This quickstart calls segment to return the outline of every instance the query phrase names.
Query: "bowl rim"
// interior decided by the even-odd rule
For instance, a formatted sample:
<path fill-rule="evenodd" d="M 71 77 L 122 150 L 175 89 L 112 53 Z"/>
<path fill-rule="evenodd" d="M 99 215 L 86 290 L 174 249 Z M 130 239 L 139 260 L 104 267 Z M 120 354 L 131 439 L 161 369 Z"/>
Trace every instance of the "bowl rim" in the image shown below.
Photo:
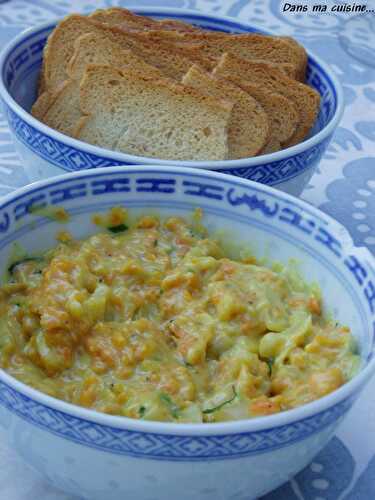
<path fill-rule="evenodd" d="M 164 160 L 156 158 L 137 156 L 118 152 L 92 145 L 83 141 L 75 139 L 56 131 L 39 121 L 17 103 L 10 94 L 4 81 L 3 71 L 5 62 L 12 50 L 27 37 L 52 27 L 61 19 L 57 19 L 26 29 L 10 41 L 2 50 L 0 54 L 0 95 L 6 105 L 24 121 L 41 133 L 76 150 L 113 161 L 129 164 L 144 164 L 164 166 L 185 166 L 193 168 L 204 168 L 210 170 L 230 170 L 240 168 L 250 168 L 291 158 L 300 154 L 320 144 L 332 134 L 341 120 L 344 110 L 344 94 L 341 84 L 331 68 L 318 56 L 311 51 L 306 49 L 309 59 L 319 66 L 326 75 L 336 95 L 337 105 L 334 114 L 330 120 L 317 134 L 295 145 L 279 151 L 258 156 L 234 160 L 201 161 Z M 135 13 L 153 16 L 161 15 L 163 16 L 201 18 L 207 19 L 207 21 L 228 23 L 245 30 L 257 31 L 264 34 L 275 35 L 269 30 L 265 30 L 260 26 L 243 22 L 227 16 L 221 16 L 190 9 L 163 7 L 142 7 L 130 9 Z M 64 170 L 60 165 L 56 166 Z"/>
<path fill-rule="evenodd" d="M 212 423 L 174 423 L 138 420 L 126 417 L 109 415 L 81 407 L 47 395 L 27 385 L 0 369 L 0 382 L 4 383 L 16 391 L 36 402 L 53 410 L 93 423 L 113 428 L 143 433 L 147 433 L 178 436 L 206 436 L 229 435 L 243 433 L 251 433 L 280 427 L 313 417 L 341 403 L 350 398 L 356 398 L 375 372 L 375 355 L 352 379 L 332 393 L 319 399 L 296 408 L 273 415 L 235 421 Z M 224 183 L 229 180 L 243 187 L 252 187 L 290 203 L 297 204 L 301 209 L 310 213 L 326 222 L 328 227 L 342 244 L 344 253 L 351 252 L 361 256 L 373 270 L 375 276 L 375 258 L 366 247 L 355 247 L 354 243 L 344 226 L 328 215 L 306 202 L 269 186 L 260 184 L 250 180 L 227 175 L 222 173 L 204 170 L 198 173 L 212 180 L 216 180 Z M 146 165 L 126 166 L 126 173 L 122 166 L 106 167 L 75 172 L 35 182 L 18 189 L 0 199 L 0 210 L 14 199 L 24 195 L 36 188 L 47 188 L 50 184 L 83 179 L 90 176 L 100 176 L 107 174 L 136 174 L 141 172 L 148 173 L 154 172 L 177 173 L 187 175 L 196 175 L 197 171 L 191 168 L 150 166 Z"/>

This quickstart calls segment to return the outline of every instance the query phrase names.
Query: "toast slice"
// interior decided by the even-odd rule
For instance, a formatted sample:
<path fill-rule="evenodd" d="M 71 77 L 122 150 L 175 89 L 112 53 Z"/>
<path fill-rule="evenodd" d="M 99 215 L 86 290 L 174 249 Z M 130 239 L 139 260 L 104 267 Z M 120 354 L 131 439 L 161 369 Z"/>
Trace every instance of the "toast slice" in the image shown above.
<path fill-rule="evenodd" d="M 179 47 L 171 45 L 164 45 L 145 40 L 141 37 L 141 33 L 129 32 L 115 27 L 111 27 L 84 16 L 78 15 L 70 15 L 61 22 L 49 36 L 44 53 L 44 65 L 45 89 L 49 90 L 57 87 L 68 78 L 67 70 L 68 64 L 74 50 L 74 44 L 76 39 L 85 34 L 92 33 L 96 36 L 105 35 L 110 40 L 119 45 L 124 49 L 131 50 L 147 63 L 156 67 L 169 77 L 179 81 L 194 62 L 206 66 L 206 58 L 200 57 L 197 47 Z"/>
<path fill-rule="evenodd" d="M 281 38 L 286 41 L 292 46 L 293 46 L 296 51 L 298 51 L 301 59 L 301 66 L 302 68 L 300 76 L 298 79 L 302 82 L 305 82 L 306 78 L 306 70 L 308 62 L 308 55 L 304 47 L 300 44 L 292 37 L 286 36 L 282 36 Z"/>
<path fill-rule="evenodd" d="M 45 66 L 44 60 L 43 58 L 40 71 L 37 83 L 37 92 L 38 96 L 42 94 L 46 89 L 46 85 L 45 76 L 44 72 L 45 72 L 44 66 Z"/>
<path fill-rule="evenodd" d="M 133 37 L 135 44 L 133 50 L 149 64 L 156 67 L 161 71 L 169 78 L 180 81 L 184 75 L 194 63 L 209 71 L 213 68 L 216 62 L 209 57 L 203 55 L 197 46 L 187 46 L 181 47 L 163 43 L 154 43 L 142 37 L 143 33 L 134 33 Z"/>
<path fill-rule="evenodd" d="M 46 90 L 42 92 L 34 103 L 31 109 L 31 114 L 40 121 L 43 121 L 43 117 L 48 110 L 53 101 L 55 95 L 60 89 L 56 89 L 49 91 Z"/>
<path fill-rule="evenodd" d="M 117 43 L 107 37 L 105 33 L 88 33 L 79 37 L 74 44 L 74 51 L 67 67 L 67 73 L 70 79 L 81 80 L 86 68 L 90 64 L 109 65 L 121 69 L 128 67 L 132 67 L 139 72 L 143 72 L 147 75 L 158 79 L 163 77 L 163 73 L 158 69 L 148 64 L 134 53 L 130 50 L 124 49 Z"/>
<path fill-rule="evenodd" d="M 119 7 L 113 7 L 106 9 L 98 9 L 91 13 L 88 17 L 97 21 L 112 26 L 116 26 L 131 31 L 137 31 L 153 29 L 158 29 L 158 23 L 151 18 L 135 14 L 127 9 Z"/>
<path fill-rule="evenodd" d="M 189 47 L 190 52 L 194 48 L 199 56 L 205 62 L 196 61 L 200 66 L 208 71 L 213 70 L 224 52 L 216 48 L 215 50 L 207 49 L 206 45 L 201 43 L 193 43 L 185 39 L 185 37 L 179 37 L 179 33 L 170 33 L 163 31 L 157 31 L 153 30 L 143 32 L 139 35 L 145 40 L 161 44 L 165 46 L 171 43 L 176 47 L 184 48 Z M 260 62 L 272 68 L 276 68 L 290 78 L 297 79 L 299 78 L 298 69 L 295 64 L 287 62 L 275 62 L 265 59 L 252 58 L 252 61 Z M 243 57 L 235 56 L 239 59 L 244 59 Z"/>
<path fill-rule="evenodd" d="M 265 60 L 271 62 L 282 64 L 288 64 L 290 69 L 290 64 L 294 68 L 293 73 L 293 77 L 300 81 L 305 82 L 307 62 L 307 54 L 303 46 L 290 37 L 281 37 L 257 34 L 255 33 L 231 34 L 225 34 L 210 32 L 202 33 L 190 33 L 182 34 L 187 38 L 199 40 L 201 39 L 206 40 L 206 44 L 211 46 L 212 53 L 220 47 L 220 53 L 231 52 L 238 57 L 241 57 L 248 60 Z"/>
<path fill-rule="evenodd" d="M 260 155 L 268 154 L 279 151 L 284 148 L 283 147 L 282 144 L 276 138 L 272 136 L 267 143 L 260 153 Z"/>
<path fill-rule="evenodd" d="M 292 101 L 284 96 L 275 92 L 265 90 L 257 85 L 252 85 L 246 82 L 237 81 L 237 84 L 259 102 L 263 107 L 269 117 L 272 132 L 270 135 L 270 139 L 274 142 L 287 143 L 294 135 L 299 125 L 300 118 L 296 108 Z"/>
<path fill-rule="evenodd" d="M 68 136 L 72 136 L 76 127 L 78 121 L 82 115 L 80 108 L 79 95 L 79 82 L 72 80 L 67 80 L 53 91 L 45 91 L 38 99 L 32 108 L 32 114 L 46 125 Z"/>
<path fill-rule="evenodd" d="M 168 30 L 172 30 L 184 32 L 190 32 L 200 30 L 196 27 L 178 20 L 168 19 L 157 21 L 149 17 L 135 14 L 127 9 L 119 7 L 113 7 L 106 9 L 99 9 L 92 13 L 89 17 L 97 21 L 111 26 L 115 26 L 127 30 L 139 31 L 157 29 Z"/>
<path fill-rule="evenodd" d="M 305 81 L 307 58 L 306 50 L 295 41 L 291 41 L 288 37 L 278 37 L 263 35 L 253 33 L 233 34 L 203 31 L 198 32 L 184 33 L 173 31 L 147 31 L 142 33 L 143 37 L 156 41 L 168 42 L 178 46 L 197 44 L 201 52 L 208 57 L 215 58 L 220 57 L 223 53 L 228 52 L 247 60 L 265 60 L 275 63 L 288 64 L 287 69 L 288 73 L 292 73 L 298 80 Z"/>
<path fill-rule="evenodd" d="M 227 140 L 227 129 L 232 107 L 232 103 L 201 94 L 192 89 L 173 83 L 168 80 L 156 80 L 129 69 L 121 71 L 109 66 L 88 65 L 80 85 L 80 101 L 82 111 L 86 116 L 81 119 L 75 131 L 75 137 L 96 145 L 136 155 L 177 160 L 223 160 L 227 158 L 228 151 Z"/>
<path fill-rule="evenodd" d="M 214 78 L 199 67 L 195 65 L 191 67 L 182 80 L 182 83 L 195 88 L 203 93 L 222 99 L 228 99 L 234 103 L 228 126 L 228 147 L 229 151 L 228 155 L 229 159 L 239 159 L 253 156 L 257 154 L 262 150 L 269 139 L 269 125 L 267 116 L 261 105 L 253 98 L 237 86 L 227 81 Z"/>
<path fill-rule="evenodd" d="M 237 59 L 231 54 L 225 53 L 221 58 L 213 73 L 240 85 L 244 80 L 250 84 L 260 86 L 265 90 L 282 95 L 293 103 L 299 115 L 299 123 L 297 129 L 289 140 L 285 141 L 284 146 L 289 146 L 297 144 L 305 139 L 313 126 L 318 115 L 320 102 L 320 95 L 312 88 L 302 83 L 286 77 L 283 73 L 273 68 L 266 67 L 261 63 L 241 60 Z M 239 66 L 242 70 L 239 72 Z"/>
<path fill-rule="evenodd" d="M 296 131 L 299 124 L 299 115 L 293 102 L 285 97 L 272 91 L 266 90 L 260 85 L 250 83 L 246 80 L 242 80 L 236 77 L 232 82 L 239 86 L 243 90 L 259 102 L 268 116 L 270 128 L 269 140 L 262 152 L 273 152 L 282 149 L 282 144 L 288 142 Z M 222 78 L 217 73 L 216 78 Z M 231 81 L 229 78 L 226 79 Z"/>
<path fill-rule="evenodd" d="M 89 33 L 78 38 L 75 42 L 73 55 L 68 64 L 67 71 L 69 78 L 56 89 L 43 92 L 32 107 L 32 114 L 41 121 L 64 134 L 71 135 L 78 121 L 81 117 L 79 98 L 79 83 L 88 65 L 95 64 L 112 65 L 120 69 L 128 67 L 157 79 L 162 78 L 163 74 L 155 68 L 149 65 L 130 51 L 123 49 L 117 44 L 107 38 L 105 34 L 97 34 Z M 71 80 L 76 80 L 75 86 Z"/>

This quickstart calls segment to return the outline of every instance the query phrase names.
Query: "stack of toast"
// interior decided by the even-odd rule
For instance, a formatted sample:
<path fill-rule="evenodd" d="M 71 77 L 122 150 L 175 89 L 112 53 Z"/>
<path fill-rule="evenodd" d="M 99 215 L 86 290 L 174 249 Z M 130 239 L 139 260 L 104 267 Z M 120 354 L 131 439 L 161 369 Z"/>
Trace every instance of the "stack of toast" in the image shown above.
<path fill-rule="evenodd" d="M 243 34 L 204 31 L 183 22 L 165 19 L 160 21 L 134 14 L 124 8 L 110 8 L 97 11 L 88 16 L 71 15 L 61 21 L 49 37 L 45 47 L 37 99 L 32 108 L 33 116 L 59 132 L 101 147 L 139 156 L 173 160 L 209 161 L 246 158 L 277 151 L 303 141 L 309 133 L 317 117 L 320 101 L 319 94 L 305 83 L 307 56 L 305 50 L 294 39 L 249 33 Z"/>

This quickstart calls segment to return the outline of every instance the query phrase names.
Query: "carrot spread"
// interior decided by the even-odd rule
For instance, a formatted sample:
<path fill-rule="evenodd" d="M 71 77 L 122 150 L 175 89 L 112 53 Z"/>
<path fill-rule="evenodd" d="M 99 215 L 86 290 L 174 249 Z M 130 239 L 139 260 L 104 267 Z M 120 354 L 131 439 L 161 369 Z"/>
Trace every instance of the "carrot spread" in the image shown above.
<path fill-rule="evenodd" d="M 200 221 L 200 211 L 192 222 L 176 217 L 163 220 L 148 214 L 130 224 L 126 209 L 116 207 L 107 214 L 94 216 L 93 221 L 101 227 L 100 232 L 84 240 L 76 240 L 65 230 L 58 234 L 56 247 L 37 257 L 27 257 L 12 263 L 8 269 L 8 280 L 0 289 L 0 363 L 2 368 L 21 381 L 54 397 L 101 412 L 141 419 L 180 422 L 216 422 L 269 415 L 302 405 L 330 393 L 348 381 L 358 371 L 360 362 L 350 330 L 325 317 L 318 287 L 304 282 L 293 267 L 277 265 L 266 267 L 253 258 L 229 259 L 222 243 L 208 236 Z"/>

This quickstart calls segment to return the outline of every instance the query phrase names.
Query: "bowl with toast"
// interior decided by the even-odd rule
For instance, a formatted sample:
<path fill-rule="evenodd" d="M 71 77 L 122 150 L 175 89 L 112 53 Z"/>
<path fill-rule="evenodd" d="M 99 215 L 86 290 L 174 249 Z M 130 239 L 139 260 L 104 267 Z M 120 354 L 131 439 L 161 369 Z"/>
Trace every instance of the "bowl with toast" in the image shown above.
<path fill-rule="evenodd" d="M 136 14 L 120 7 L 95 11 L 87 16 L 72 14 L 58 22 L 36 27 L 23 32 L 3 50 L 0 60 L 0 92 L 7 120 L 30 181 L 88 168 L 138 164 L 184 166 L 214 170 L 267 184 L 298 196 L 313 174 L 340 120 L 343 109 L 343 95 L 339 82 L 329 67 L 290 37 L 262 32 L 256 27 L 231 19 L 182 9 L 150 8 L 137 9 Z"/>

